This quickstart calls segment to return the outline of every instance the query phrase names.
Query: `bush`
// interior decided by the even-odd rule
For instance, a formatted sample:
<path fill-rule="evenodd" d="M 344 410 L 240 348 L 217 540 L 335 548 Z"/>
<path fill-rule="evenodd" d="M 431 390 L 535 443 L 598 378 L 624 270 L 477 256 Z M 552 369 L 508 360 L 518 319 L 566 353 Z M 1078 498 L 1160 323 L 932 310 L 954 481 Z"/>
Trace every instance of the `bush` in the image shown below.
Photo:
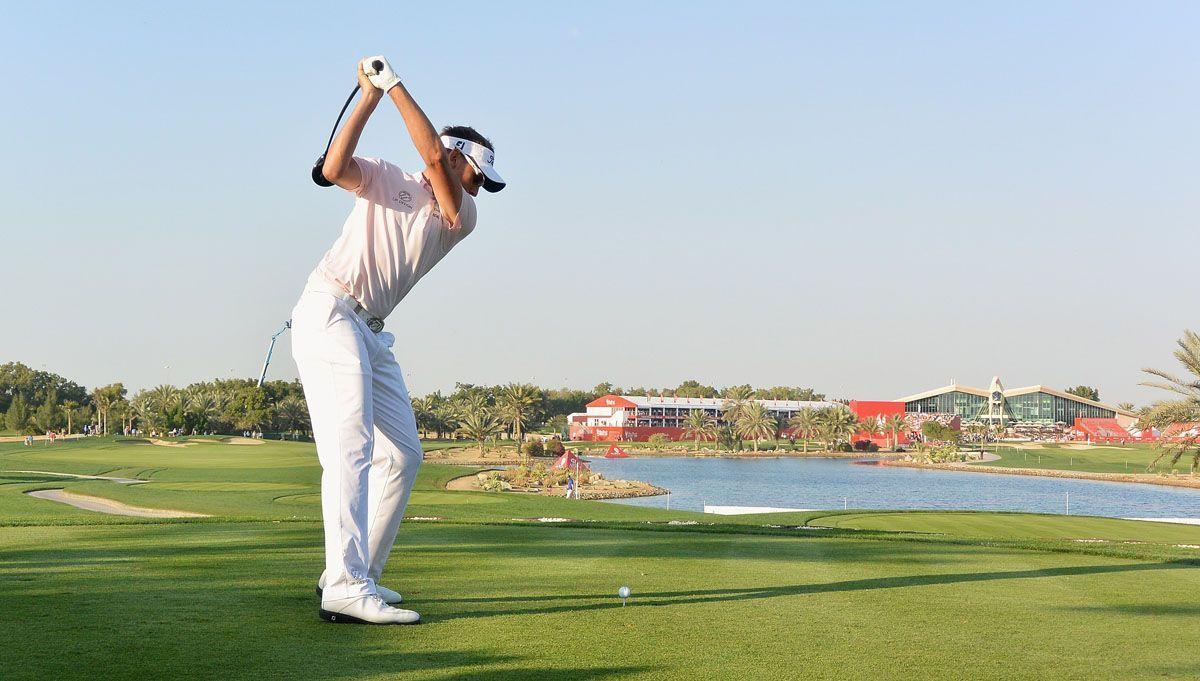
<path fill-rule="evenodd" d="M 718 449 L 729 451 L 740 451 L 744 448 L 741 439 L 737 437 L 729 426 L 723 426 L 718 430 L 717 443 Z"/>
<path fill-rule="evenodd" d="M 854 443 L 853 450 L 861 452 L 878 452 L 880 447 L 870 440 L 859 440 Z"/>
<path fill-rule="evenodd" d="M 663 447 L 668 445 L 672 441 L 668 435 L 661 433 L 657 433 L 650 436 L 647 441 L 651 446 L 658 447 Z"/>
<path fill-rule="evenodd" d="M 562 442 L 562 441 L 556 438 L 546 442 L 543 448 L 544 454 L 548 456 L 553 456 L 557 457 L 562 455 L 565 451 L 565 447 Z"/>
<path fill-rule="evenodd" d="M 834 445 L 833 451 L 846 453 L 855 451 L 848 443 L 842 442 Z"/>
<path fill-rule="evenodd" d="M 529 457 L 539 457 L 545 455 L 545 448 L 542 442 L 537 440 L 524 443 L 521 448 L 522 453 Z"/>
<path fill-rule="evenodd" d="M 926 461 L 930 463 L 937 463 L 960 462 L 966 460 L 966 454 L 959 451 L 958 446 L 954 443 L 947 443 L 949 444 L 927 445 L 920 447 L 919 455 Z"/>

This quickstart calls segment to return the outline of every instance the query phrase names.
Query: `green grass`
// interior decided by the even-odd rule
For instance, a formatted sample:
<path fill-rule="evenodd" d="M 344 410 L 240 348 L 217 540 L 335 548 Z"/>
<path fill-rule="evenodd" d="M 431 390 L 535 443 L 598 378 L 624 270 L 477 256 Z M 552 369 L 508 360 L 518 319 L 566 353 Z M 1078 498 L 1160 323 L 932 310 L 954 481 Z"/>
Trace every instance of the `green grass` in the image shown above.
<path fill-rule="evenodd" d="M 427 623 L 417 627 L 350 627 L 319 622 L 312 588 L 323 563 L 316 486 L 319 475 L 311 445 L 273 442 L 259 446 L 212 444 L 172 448 L 94 440 L 51 447 L 0 446 L 0 677 L 9 678 L 412 678 L 416 679 L 599 678 L 1190 678 L 1200 673 L 1194 654 L 1200 635 L 1193 623 L 1200 610 L 1200 549 L 1200 528 L 1106 519 L 994 513 L 835 512 L 729 517 L 527 496 L 445 491 L 444 483 L 465 469 L 424 465 L 408 514 L 446 519 L 404 523 L 384 581 L 402 592 Z M 90 513 L 22 495 L 22 491 L 58 486 L 141 505 L 200 511 L 215 517 L 199 520 L 140 520 Z M 152 482 L 127 488 L 105 481 L 73 482 L 16 470 L 140 476 Z M 579 521 L 557 526 L 513 519 L 563 516 Z M 626 608 L 614 596 L 622 584 L 635 593 Z M 667 525 L 673 519 L 703 524 Z"/>
<path fill-rule="evenodd" d="M 1139 443 L 1123 445 L 1102 445 L 1089 449 L 1077 449 L 1056 444 L 1047 444 L 1038 449 L 1025 449 L 1001 446 L 994 449 L 988 447 L 1002 458 L 997 461 L 975 464 L 982 466 L 1064 470 L 1103 473 L 1146 473 L 1149 465 L 1160 453 L 1153 445 Z M 1190 472 L 1190 457 L 1184 458 L 1171 467 L 1167 457 L 1151 472 L 1185 474 Z"/>

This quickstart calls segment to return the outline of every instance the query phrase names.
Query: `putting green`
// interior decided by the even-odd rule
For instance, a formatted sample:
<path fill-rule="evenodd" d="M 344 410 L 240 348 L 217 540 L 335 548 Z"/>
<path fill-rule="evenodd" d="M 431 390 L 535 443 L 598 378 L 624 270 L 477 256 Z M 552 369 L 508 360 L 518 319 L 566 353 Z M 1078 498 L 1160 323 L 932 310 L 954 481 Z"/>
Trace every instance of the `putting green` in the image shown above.
<path fill-rule="evenodd" d="M 1200 612 L 1199 528 L 1106 519 L 992 513 L 828 512 L 726 517 L 525 495 L 445 491 L 444 483 L 464 469 L 424 465 L 407 514 L 444 520 L 404 523 L 384 579 L 424 615 L 425 625 L 408 628 L 335 626 L 318 621 L 312 588 L 323 562 L 317 470 L 311 446 L 289 442 L 242 448 L 206 443 L 184 449 L 132 447 L 94 441 L 38 451 L 0 444 L 0 609 L 0 658 L 8 678 L 330 678 L 495 679 L 508 678 L 891 678 L 895 679 L 1194 678 L 1200 671 L 1192 653 L 1200 639 L 1194 620 Z M 142 506 L 210 513 L 214 518 L 181 520 L 116 518 L 30 498 L 23 491 L 56 487 Z M 150 484 L 125 486 L 106 481 L 52 479 L 13 470 L 54 470 L 88 474 L 117 470 L 143 473 Z M 548 525 L 513 518 L 568 517 L 581 522 Z M 615 595 L 623 584 L 634 592 L 626 608 Z M 1171 636 L 1130 635 L 1149 630 L 1171 631 Z"/>

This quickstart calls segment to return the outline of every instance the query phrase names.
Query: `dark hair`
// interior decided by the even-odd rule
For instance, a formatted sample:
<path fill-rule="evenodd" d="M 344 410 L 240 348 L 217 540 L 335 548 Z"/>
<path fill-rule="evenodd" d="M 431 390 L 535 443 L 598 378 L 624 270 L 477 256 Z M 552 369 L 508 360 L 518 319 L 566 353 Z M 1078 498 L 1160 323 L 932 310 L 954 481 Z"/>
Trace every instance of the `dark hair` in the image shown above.
<path fill-rule="evenodd" d="M 491 142 L 472 127 L 459 125 L 447 126 L 442 128 L 440 135 L 446 135 L 463 139 L 477 143 L 482 145 L 494 152 L 494 147 Z"/>

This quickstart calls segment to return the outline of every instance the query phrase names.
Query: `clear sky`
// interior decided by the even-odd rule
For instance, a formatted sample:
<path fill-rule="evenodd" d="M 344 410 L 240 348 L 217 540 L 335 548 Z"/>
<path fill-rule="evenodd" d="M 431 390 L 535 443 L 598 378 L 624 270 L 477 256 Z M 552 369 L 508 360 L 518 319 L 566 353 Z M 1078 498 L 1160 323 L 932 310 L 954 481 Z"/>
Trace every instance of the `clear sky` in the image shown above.
<path fill-rule="evenodd" d="M 673 385 L 689 377 L 720 386 L 735 383 L 809 385 L 837 397 L 889 399 L 956 380 L 983 387 L 998 372 L 1008 386 L 1095 384 L 1106 401 L 1148 402 L 1156 392 L 1137 386 L 1142 365 L 1175 368 L 1169 352 L 1184 328 L 1199 328 L 1197 267 L 1200 196 L 1200 7 L 1194 3 L 507 3 L 9 3 L 0 30 L 4 147 L 0 194 L 5 289 L 0 361 L 20 360 L 93 386 L 119 379 L 133 387 L 256 374 L 270 334 L 288 317 L 306 275 L 337 234 L 352 202 L 343 191 L 316 188 L 307 177 L 349 88 L 359 56 L 385 53 L 435 123 L 471 123 L 493 139 L 508 189 L 479 199 L 479 228 L 415 289 L 387 322 L 414 394 L 465 382 L 535 381 L 545 385 Z M 414 169 L 417 161 L 398 114 L 384 101 L 358 149 Z M 296 376 L 285 337 L 270 376 Z"/>

